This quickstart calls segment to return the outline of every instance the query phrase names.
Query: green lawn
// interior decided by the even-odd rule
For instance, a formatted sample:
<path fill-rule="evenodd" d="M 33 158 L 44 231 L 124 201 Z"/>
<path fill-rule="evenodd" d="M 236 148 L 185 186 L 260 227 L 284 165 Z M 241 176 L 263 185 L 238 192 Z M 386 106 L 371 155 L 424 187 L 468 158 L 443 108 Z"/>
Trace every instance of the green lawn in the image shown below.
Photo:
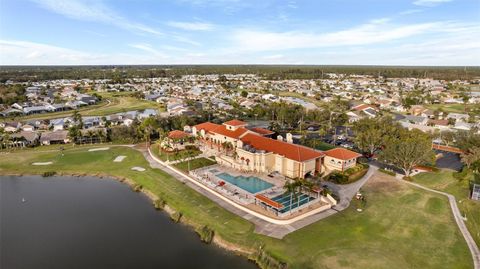
<path fill-rule="evenodd" d="M 415 176 L 413 181 L 434 189 L 449 193 L 455 196 L 457 201 L 458 206 L 462 214 L 467 217 L 466 225 L 477 244 L 480 245 L 480 201 L 474 201 L 469 199 L 469 183 L 468 178 L 460 181 L 453 177 L 453 172 L 448 170 L 444 170 L 437 173 L 422 173 Z"/>
<path fill-rule="evenodd" d="M 446 198 L 423 191 L 389 179 L 381 179 L 388 176 L 382 174 L 371 180 L 363 189 L 368 201 L 364 212 L 360 213 L 351 208 L 290 234 L 281 240 L 259 235 L 253 232 L 254 226 L 249 222 L 225 210 L 216 204 L 160 170 L 150 168 L 141 153 L 133 149 L 113 146 L 107 151 L 88 152 L 88 147 L 68 147 L 64 152 L 64 156 L 54 148 L 49 151 L 30 150 L 0 155 L 0 173 L 40 173 L 51 171 L 72 173 L 107 174 L 123 177 L 128 177 L 167 201 L 170 206 L 182 212 L 186 221 L 197 228 L 207 224 L 225 241 L 249 248 L 264 245 L 267 252 L 278 259 L 287 262 L 290 268 L 419 268 L 472 268 L 472 261 L 469 251 L 454 222 Z M 32 166 L 31 162 L 46 162 L 53 161 L 51 166 Z M 126 159 L 120 163 L 114 163 L 113 159 L 119 155 L 126 155 Z M 143 172 L 131 171 L 132 166 L 139 166 L 147 169 Z M 191 166 L 206 165 L 205 159 L 200 159 Z"/>
<path fill-rule="evenodd" d="M 190 170 L 192 170 L 211 165 L 216 164 L 216 162 L 202 157 L 203 158 L 200 158 L 194 159 L 190 161 Z M 188 161 L 184 161 L 176 164 L 174 166 L 184 171 L 188 171 Z"/>
<path fill-rule="evenodd" d="M 433 110 L 441 109 L 445 112 L 460 113 L 465 113 L 465 108 L 464 104 L 432 104 L 428 105 L 425 105 L 425 107 Z M 469 105 L 471 104 L 467 105 L 467 112 L 468 110 L 468 109 L 473 107 L 473 105 Z"/>

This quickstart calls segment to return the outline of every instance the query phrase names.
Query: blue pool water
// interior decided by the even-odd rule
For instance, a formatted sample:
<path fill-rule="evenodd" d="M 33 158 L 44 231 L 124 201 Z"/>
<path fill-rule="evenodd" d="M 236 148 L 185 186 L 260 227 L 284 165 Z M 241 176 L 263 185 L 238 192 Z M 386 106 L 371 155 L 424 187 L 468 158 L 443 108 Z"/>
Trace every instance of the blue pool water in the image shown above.
<path fill-rule="evenodd" d="M 272 187 L 274 185 L 259 178 L 253 176 L 249 177 L 239 176 L 233 176 L 227 173 L 221 173 L 216 176 L 230 183 L 239 187 L 244 190 L 254 194 L 256 193 Z"/>
<path fill-rule="evenodd" d="M 310 196 L 302 193 L 297 196 L 298 197 L 292 196 L 292 198 L 290 193 L 284 193 L 271 199 L 272 200 L 276 202 L 281 203 L 284 207 L 280 210 L 277 212 L 284 213 L 311 201 L 315 199 L 314 197 L 308 197 Z"/>

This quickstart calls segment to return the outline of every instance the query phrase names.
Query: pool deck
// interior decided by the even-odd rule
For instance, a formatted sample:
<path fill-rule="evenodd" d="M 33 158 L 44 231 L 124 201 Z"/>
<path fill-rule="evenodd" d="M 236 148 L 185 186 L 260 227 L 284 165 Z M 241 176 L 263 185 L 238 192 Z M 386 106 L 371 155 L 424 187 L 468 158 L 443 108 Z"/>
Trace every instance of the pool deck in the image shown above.
<path fill-rule="evenodd" d="M 340 202 L 334 207 L 330 209 L 321 211 L 312 210 L 310 214 L 304 214 L 293 219 L 284 221 L 277 221 L 270 217 L 264 218 L 258 213 L 251 209 L 245 210 L 243 206 L 239 205 L 234 202 L 227 202 L 226 198 L 222 198 L 204 186 L 200 188 L 200 183 L 196 183 L 185 174 L 180 171 L 156 158 L 146 147 L 136 149 L 142 152 L 145 158 L 149 163 L 152 168 L 161 169 L 186 185 L 203 195 L 207 197 L 214 202 L 233 213 L 251 222 L 255 225 L 255 232 L 264 235 L 280 239 L 288 234 L 339 212 L 347 208 L 354 194 L 377 170 L 371 167 L 367 174 L 361 179 L 354 183 L 342 186 L 338 192 L 340 197 Z"/>

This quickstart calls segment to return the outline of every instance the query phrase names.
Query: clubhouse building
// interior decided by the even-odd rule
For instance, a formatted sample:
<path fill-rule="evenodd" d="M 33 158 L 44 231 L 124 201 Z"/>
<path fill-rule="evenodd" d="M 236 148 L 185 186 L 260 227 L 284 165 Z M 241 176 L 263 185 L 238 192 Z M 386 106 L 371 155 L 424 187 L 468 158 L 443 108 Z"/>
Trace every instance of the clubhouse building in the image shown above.
<path fill-rule="evenodd" d="M 208 122 L 196 125 L 191 128 L 192 135 L 198 137 L 205 147 L 216 151 L 215 156 L 217 163 L 242 171 L 268 173 L 278 173 L 283 176 L 290 178 L 302 178 L 324 172 L 328 173 L 334 170 L 343 171 L 356 165 L 357 159 L 361 155 L 355 152 L 342 148 L 338 148 L 326 151 L 321 151 L 295 144 L 294 145 L 290 134 L 287 134 L 286 142 L 280 135 L 277 139 L 270 138 L 274 133 L 269 130 L 261 128 L 247 128 L 247 123 L 237 120 L 230 120 L 220 125 Z"/>

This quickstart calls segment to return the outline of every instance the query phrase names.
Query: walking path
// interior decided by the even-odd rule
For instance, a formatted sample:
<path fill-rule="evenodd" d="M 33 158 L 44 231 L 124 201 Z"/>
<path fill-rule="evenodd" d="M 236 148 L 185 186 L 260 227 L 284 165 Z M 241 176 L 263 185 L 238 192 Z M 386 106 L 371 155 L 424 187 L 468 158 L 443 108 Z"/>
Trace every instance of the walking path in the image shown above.
<path fill-rule="evenodd" d="M 466 226 L 463 220 L 463 218 L 457 205 L 455 197 L 453 195 L 426 187 L 419 184 L 403 180 L 396 177 L 397 180 L 424 190 L 435 193 L 443 195 L 447 197 L 451 207 L 453 215 L 458 227 L 466 241 L 472 255 L 473 260 L 475 269 L 480 269 L 480 251 L 474 240 L 471 235 Z"/>
<path fill-rule="evenodd" d="M 313 210 L 304 214 L 288 220 L 280 220 L 268 217 L 236 203 L 212 190 L 175 168 L 163 162 L 154 156 L 148 148 L 136 149 L 141 151 L 151 167 L 161 169 L 176 179 L 185 183 L 185 184 L 231 212 L 255 224 L 255 232 L 265 235 L 280 239 L 292 232 L 336 213 L 347 208 L 352 198 L 363 184 L 371 177 L 377 168 L 371 168 L 365 176 L 360 180 L 345 187 L 340 194 L 342 198 L 339 205 L 335 208 L 320 212 Z M 349 197 L 346 195 L 352 195 Z"/>

